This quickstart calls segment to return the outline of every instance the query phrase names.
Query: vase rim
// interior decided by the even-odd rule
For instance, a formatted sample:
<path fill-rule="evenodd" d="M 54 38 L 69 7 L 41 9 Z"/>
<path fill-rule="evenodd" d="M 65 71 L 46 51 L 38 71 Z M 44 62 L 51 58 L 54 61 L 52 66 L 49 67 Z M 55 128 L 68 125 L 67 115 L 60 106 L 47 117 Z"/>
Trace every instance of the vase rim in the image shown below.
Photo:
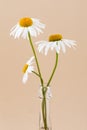
<path fill-rule="evenodd" d="M 42 99 L 43 99 L 43 92 L 42 92 L 44 88 L 44 91 L 47 90 L 46 95 L 46 99 L 50 99 L 52 96 L 51 87 L 49 85 L 48 87 L 44 86 L 45 87 L 40 86 L 39 91 L 39 98 Z"/>
<path fill-rule="evenodd" d="M 42 86 L 40 83 L 40 87 L 49 87 L 51 86 L 46 84 L 48 83 L 44 83 Z"/>

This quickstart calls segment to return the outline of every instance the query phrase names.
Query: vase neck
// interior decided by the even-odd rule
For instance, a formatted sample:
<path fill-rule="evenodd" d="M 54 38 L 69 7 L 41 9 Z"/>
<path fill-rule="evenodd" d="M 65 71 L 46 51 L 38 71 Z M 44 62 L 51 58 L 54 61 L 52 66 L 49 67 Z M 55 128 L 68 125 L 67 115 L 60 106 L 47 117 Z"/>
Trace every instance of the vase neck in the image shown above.
<path fill-rule="evenodd" d="M 44 98 L 49 99 L 52 97 L 51 87 L 47 86 L 40 86 L 39 91 L 39 98 L 42 99 Z"/>

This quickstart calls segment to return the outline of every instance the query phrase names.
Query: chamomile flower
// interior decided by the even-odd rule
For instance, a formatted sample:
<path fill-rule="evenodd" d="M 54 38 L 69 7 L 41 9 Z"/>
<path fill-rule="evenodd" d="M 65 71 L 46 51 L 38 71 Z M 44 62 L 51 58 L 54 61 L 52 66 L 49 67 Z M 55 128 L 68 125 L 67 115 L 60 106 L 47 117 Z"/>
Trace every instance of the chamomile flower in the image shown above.
<path fill-rule="evenodd" d="M 34 56 L 32 57 L 28 60 L 24 66 L 22 72 L 23 70 L 24 75 L 23 76 L 23 81 L 22 79 L 23 83 L 27 83 L 26 82 L 28 79 L 28 75 L 30 72 L 31 74 L 33 70 L 34 72 L 34 67 L 31 65 L 35 62 L 33 62 L 34 58 Z"/>
<path fill-rule="evenodd" d="M 76 46 L 76 41 L 72 40 L 64 39 L 63 38 L 61 34 L 53 34 L 55 35 L 51 35 L 49 38 L 49 41 L 40 41 L 35 43 L 38 44 L 38 51 L 43 53 L 43 50 L 46 56 L 47 54 L 49 50 L 49 49 L 54 50 L 58 53 L 61 51 L 59 50 L 62 50 L 64 54 L 66 51 L 66 46 L 70 48 Z"/>
<path fill-rule="evenodd" d="M 20 37 L 20 36 L 25 39 L 28 37 L 28 33 L 29 31 L 30 35 L 35 37 L 41 33 L 43 33 L 42 29 L 46 28 L 45 27 L 45 24 L 41 23 L 38 19 L 26 17 L 22 18 L 21 18 L 17 24 L 13 27 L 12 27 L 11 31 L 10 36 L 14 36 L 15 39 Z"/>

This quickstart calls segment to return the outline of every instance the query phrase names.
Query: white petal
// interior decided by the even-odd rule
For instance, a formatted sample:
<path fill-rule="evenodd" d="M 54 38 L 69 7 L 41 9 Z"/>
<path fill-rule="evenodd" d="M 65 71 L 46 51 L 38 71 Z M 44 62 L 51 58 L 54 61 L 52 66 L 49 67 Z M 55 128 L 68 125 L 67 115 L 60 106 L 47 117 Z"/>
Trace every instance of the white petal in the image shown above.
<path fill-rule="evenodd" d="M 68 44 L 74 46 L 72 45 L 76 45 L 76 41 L 72 40 L 63 39 L 65 40 L 62 40 L 68 43 Z"/>
<path fill-rule="evenodd" d="M 20 29 L 19 24 L 16 24 L 16 25 L 12 27 L 10 31 L 12 32 L 17 30 L 19 27 Z"/>
<path fill-rule="evenodd" d="M 28 78 L 28 73 L 25 73 L 23 77 L 22 82 L 25 84 L 27 82 Z"/>
<path fill-rule="evenodd" d="M 51 42 L 43 41 L 38 41 L 40 42 L 36 42 L 36 44 L 39 44 L 38 47 L 39 52 L 42 52 L 43 54 L 43 49 L 45 49 L 45 55 L 47 55 L 49 48 L 53 48 L 51 46 Z"/>
<path fill-rule="evenodd" d="M 9 30 L 12 31 L 16 28 L 18 24 L 15 25 Z"/>
<path fill-rule="evenodd" d="M 19 27 L 20 26 L 16 25 L 11 29 L 10 37 L 11 35 L 14 36 L 16 32 L 19 28 Z"/>
<path fill-rule="evenodd" d="M 45 41 L 38 41 L 40 42 L 35 42 L 35 44 L 49 44 L 49 42 Z"/>
<path fill-rule="evenodd" d="M 22 28 L 18 28 L 16 32 L 15 33 L 15 38 L 19 38 L 19 37 L 21 34 L 23 30 Z"/>
<path fill-rule="evenodd" d="M 51 47 L 51 51 L 52 50 L 56 48 L 56 42 L 51 42 L 49 43 Z"/>
<path fill-rule="evenodd" d="M 45 24 L 43 24 L 39 22 L 34 24 L 36 25 L 36 26 L 43 29 L 45 28 Z"/>
<path fill-rule="evenodd" d="M 51 46 L 48 44 L 47 45 L 45 49 L 45 55 L 47 55 L 48 51 Z"/>
<path fill-rule="evenodd" d="M 64 44 L 61 40 L 57 42 L 60 44 L 60 45 L 64 54 L 66 51 L 66 49 Z"/>
<path fill-rule="evenodd" d="M 59 54 L 60 50 L 59 46 L 56 46 L 55 49 L 58 54 Z"/>
<path fill-rule="evenodd" d="M 35 26 L 32 27 L 37 31 L 38 35 L 41 33 L 43 33 L 43 31 L 39 28 Z"/>
<path fill-rule="evenodd" d="M 60 42 L 58 41 L 54 41 L 56 42 L 51 42 L 51 50 L 55 49 L 58 54 L 60 51 Z"/>
<path fill-rule="evenodd" d="M 36 37 L 37 35 L 36 31 L 32 26 L 28 28 L 29 33 L 30 31 L 31 36 L 32 36 Z"/>
<path fill-rule="evenodd" d="M 64 40 L 70 42 L 68 43 L 72 42 L 70 43 L 76 43 L 76 41 L 75 40 L 63 39 Z"/>
<path fill-rule="evenodd" d="M 63 40 L 65 44 L 69 47 L 73 47 L 75 50 L 76 42 L 76 41 L 64 39 L 65 40 Z"/>
<path fill-rule="evenodd" d="M 32 73 L 33 70 L 34 72 L 34 67 L 33 66 L 29 66 L 27 70 L 28 73 Z"/>
<path fill-rule="evenodd" d="M 28 29 L 26 28 L 24 28 L 22 34 L 22 36 L 25 40 L 27 37 L 28 33 Z"/>
<path fill-rule="evenodd" d="M 44 47 L 45 49 L 45 44 L 39 44 L 38 48 L 39 52 L 43 52 Z"/>
<path fill-rule="evenodd" d="M 71 48 L 71 44 L 64 40 L 63 39 L 64 44 L 70 48 Z"/>
<path fill-rule="evenodd" d="M 33 63 L 34 57 L 33 55 L 27 62 L 26 64 L 31 65 Z"/>
<path fill-rule="evenodd" d="M 32 18 L 33 22 L 34 25 L 40 28 L 44 28 L 43 29 L 45 28 L 45 24 L 41 23 L 38 19 Z"/>

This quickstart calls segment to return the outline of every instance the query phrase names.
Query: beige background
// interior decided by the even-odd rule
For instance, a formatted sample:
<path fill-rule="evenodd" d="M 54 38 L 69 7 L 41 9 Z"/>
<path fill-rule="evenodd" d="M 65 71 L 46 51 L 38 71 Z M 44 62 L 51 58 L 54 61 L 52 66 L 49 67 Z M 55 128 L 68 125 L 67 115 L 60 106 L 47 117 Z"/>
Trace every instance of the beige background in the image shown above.
<path fill-rule="evenodd" d="M 75 51 L 67 48 L 67 52 L 65 55 L 60 52 L 59 59 L 59 65 L 56 72 L 52 82 L 51 82 L 53 97 L 51 101 L 51 112 L 52 126 L 53 130 L 87 130 L 87 0 L 60 0 L 62 1 L 56 0 L 18 0 L 1 0 L 0 3 L 0 62 L 0 130 L 30 130 L 28 129 L 37 130 L 38 128 L 38 122 L 39 104 L 38 93 L 39 81 L 34 75 L 30 75 L 28 82 L 24 86 L 22 83 L 22 77 L 23 75 L 21 70 L 23 66 L 28 59 L 28 58 L 32 56 L 32 52 L 27 40 L 19 39 L 14 40 L 12 36 L 11 38 L 9 35 L 11 27 L 15 25 L 20 18 L 27 16 L 41 19 L 42 22 L 46 24 L 46 28 L 43 35 L 42 34 L 36 38 L 32 38 L 34 42 L 42 39 L 47 40 L 49 35 L 55 33 L 59 33 L 63 34 L 63 38 L 72 39 L 77 41 L 77 48 Z M 41 55 L 37 52 L 38 57 L 40 64 L 42 73 L 44 78 L 46 83 L 51 70 L 55 61 L 55 56 L 54 52 L 49 52 L 47 57 Z"/>

